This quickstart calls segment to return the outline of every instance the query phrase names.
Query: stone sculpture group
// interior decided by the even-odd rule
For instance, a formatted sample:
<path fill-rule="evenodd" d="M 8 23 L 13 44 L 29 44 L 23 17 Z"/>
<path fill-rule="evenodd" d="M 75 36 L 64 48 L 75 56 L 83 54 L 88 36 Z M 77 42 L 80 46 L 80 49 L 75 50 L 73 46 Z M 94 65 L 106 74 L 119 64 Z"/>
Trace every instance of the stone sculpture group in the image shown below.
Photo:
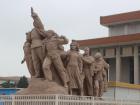
<path fill-rule="evenodd" d="M 47 92 L 44 90 L 43 85 L 47 85 L 46 86 L 45 88 L 49 88 L 49 91 L 54 94 L 59 94 L 59 89 L 57 88 L 63 87 L 60 90 L 65 90 L 64 94 L 68 94 L 73 95 L 73 94 L 80 95 L 84 95 L 91 96 L 100 97 L 104 94 L 102 93 L 107 90 L 107 73 L 109 68 L 109 64 L 106 63 L 102 56 L 99 52 L 94 55 L 96 56 L 90 56 L 90 50 L 87 46 L 84 50 L 84 54 L 79 53 L 79 45 L 77 41 L 76 40 L 72 40 L 69 51 L 65 51 L 63 45 L 68 44 L 68 39 L 64 36 L 60 36 L 55 32 L 52 30 L 45 30 L 43 25 L 37 13 L 34 12 L 33 8 L 31 8 L 31 16 L 33 19 L 33 24 L 34 28 L 29 32 L 26 33 L 26 40 L 23 47 L 24 53 L 24 58 L 21 63 L 25 63 L 23 62 L 26 61 L 27 67 L 31 76 L 31 81 L 29 86 L 26 91 L 20 93 L 31 94 L 29 93 L 33 90 L 32 94 L 36 94 L 38 90 L 39 89 L 34 89 L 35 87 L 40 89 L 40 91 L 44 91 L 41 93 L 49 93 L 47 89 Z M 42 87 L 37 85 L 40 85 L 42 82 Z M 54 84 L 49 84 L 52 83 Z"/>

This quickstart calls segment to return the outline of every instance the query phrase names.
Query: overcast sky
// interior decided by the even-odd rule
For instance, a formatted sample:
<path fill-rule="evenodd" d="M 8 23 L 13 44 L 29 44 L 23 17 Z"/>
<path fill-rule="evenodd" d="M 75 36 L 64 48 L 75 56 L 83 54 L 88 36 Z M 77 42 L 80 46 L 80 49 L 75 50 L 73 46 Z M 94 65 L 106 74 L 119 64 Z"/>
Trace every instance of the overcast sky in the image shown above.
<path fill-rule="evenodd" d="M 107 28 L 100 25 L 100 16 L 112 15 L 113 14 L 126 12 L 140 10 L 140 0 L 0 0 L 0 76 L 20 76 L 24 75 L 29 76 L 29 74 L 25 64 L 21 65 L 20 63 L 23 57 L 23 51 L 22 47 L 25 40 L 25 33 L 33 28 L 32 23 L 32 19 L 30 16 L 30 7 L 33 6 L 35 11 L 37 12 L 41 19 L 44 25 L 46 30 L 51 29 L 55 30 L 58 34 L 67 36 L 70 39 L 76 39 L 76 40 L 93 38 L 102 37 L 108 36 L 108 32 Z"/>

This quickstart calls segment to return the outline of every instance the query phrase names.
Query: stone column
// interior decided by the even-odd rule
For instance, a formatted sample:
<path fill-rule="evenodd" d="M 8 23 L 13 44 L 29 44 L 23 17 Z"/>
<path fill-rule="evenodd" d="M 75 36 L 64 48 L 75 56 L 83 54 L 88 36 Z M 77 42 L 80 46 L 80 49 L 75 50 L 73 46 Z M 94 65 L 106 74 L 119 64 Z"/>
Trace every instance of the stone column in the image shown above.
<path fill-rule="evenodd" d="M 134 84 L 139 84 L 139 57 L 138 50 L 138 46 L 134 46 Z"/>
<path fill-rule="evenodd" d="M 92 48 L 90 48 L 90 52 L 91 56 L 94 56 L 94 49 Z"/>
<path fill-rule="evenodd" d="M 116 50 L 116 81 L 120 81 L 121 79 L 121 60 L 120 51 L 120 47 L 117 47 Z"/>
<path fill-rule="evenodd" d="M 103 56 L 104 56 L 104 52 L 103 48 L 100 48 L 99 51 L 102 55 Z"/>

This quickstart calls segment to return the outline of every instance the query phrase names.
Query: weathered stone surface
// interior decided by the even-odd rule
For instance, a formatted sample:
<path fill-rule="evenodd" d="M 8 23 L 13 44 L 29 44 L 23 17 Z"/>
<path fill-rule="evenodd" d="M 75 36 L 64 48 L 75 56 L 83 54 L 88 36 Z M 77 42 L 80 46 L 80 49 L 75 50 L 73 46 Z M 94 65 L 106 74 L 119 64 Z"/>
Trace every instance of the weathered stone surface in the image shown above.
<path fill-rule="evenodd" d="M 68 93 L 68 89 L 60 85 L 55 82 L 41 79 L 42 78 L 32 78 L 28 87 L 28 88 L 22 90 L 18 92 L 17 91 L 17 95 L 26 95 L 31 94 L 29 95 L 34 94 L 63 94 L 67 95 Z"/>

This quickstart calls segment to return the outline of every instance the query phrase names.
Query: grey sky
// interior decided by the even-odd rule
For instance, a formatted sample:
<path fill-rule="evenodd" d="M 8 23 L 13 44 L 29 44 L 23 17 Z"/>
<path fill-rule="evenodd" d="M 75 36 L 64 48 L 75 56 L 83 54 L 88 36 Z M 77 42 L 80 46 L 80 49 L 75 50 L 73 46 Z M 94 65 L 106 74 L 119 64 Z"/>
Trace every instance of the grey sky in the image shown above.
<path fill-rule="evenodd" d="M 23 55 L 23 51 L 22 47 L 25 40 L 25 32 L 30 31 L 32 28 L 32 20 L 30 16 L 30 7 L 33 6 L 35 10 L 39 15 L 41 19 L 45 26 L 46 30 L 51 29 L 55 30 L 58 34 L 67 36 L 70 39 L 85 39 L 101 37 L 108 36 L 107 28 L 103 27 L 99 23 L 100 16 L 108 15 L 125 12 L 140 10 L 140 0 L 0 0 L 0 52 L 0 76 L 20 76 L 24 75 L 29 76 L 29 74 L 25 64 L 21 65 L 20 63 L 22 59 Z"/>

